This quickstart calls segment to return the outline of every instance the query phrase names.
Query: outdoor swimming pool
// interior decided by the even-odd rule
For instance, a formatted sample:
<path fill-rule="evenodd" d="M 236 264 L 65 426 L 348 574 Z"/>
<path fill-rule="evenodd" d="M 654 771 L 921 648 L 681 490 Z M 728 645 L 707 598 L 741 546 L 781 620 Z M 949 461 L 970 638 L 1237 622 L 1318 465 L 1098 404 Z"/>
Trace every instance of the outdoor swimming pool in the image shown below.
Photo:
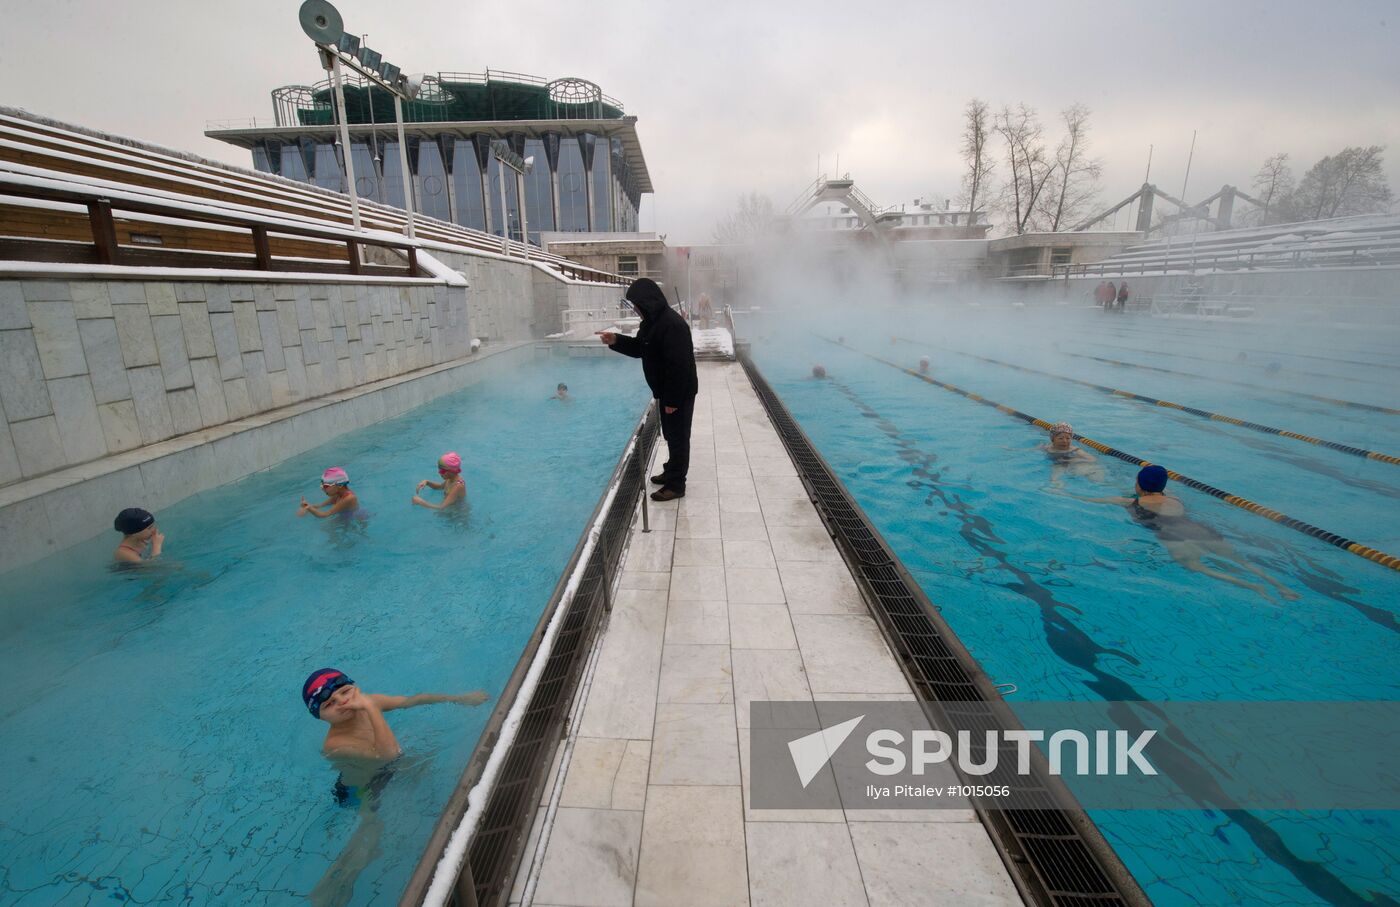
<path fill-rule="evenodd" d="M 339 666 L 368 691 L 393 693 L 487 691 L 494 698 L 481 708 L 439 705 L 392 713 L 388 718 L 406 754 L 382 797 L 383 832 L 375 856 L 357 880 L 351 904 L 396 901 L 568 559 L 647 400 L 635 369 L 619 357 L 575 359 L 525 352 L 526 362 L 392 420 L 338 438 L 269 470 L 194 496 L 156 515 L 166 537 L 166 567 L 115 575 L 106 568 L 118 536 L 111 533 L 0 577 L 0 740 L 0 768 L 9 790 L 0 803 L 0 904 L 80 904 L 118 901 L 245 904 L 301 901 L 351 838 L 358 816 L 333 800 L 334 772 L 319 753 L 327 725 L 310 718 L 300 700 L 300 685 L 312 668 Z M 369 516 L 361 530 L 294 516 L 300 495 L 319 503 L 319 474 L 329 464 L 346 468 Z M 462 454 L 471 510 L 464 520 L 409 506 L 417 481 L 435 476 L 436 457 L 450 448 Z M 560 380 L 570 385 L 571 402 L 549 400 Z"/>
<path fill-rule="evenodd" d="M 1071 421 L 1076 432 L 1390 553 L 1400 549 L 1395 507 L 1400 495 L 1400 467 L 1209 420 L 956 354 L 960 350 L 1378 451 L 1400 454 L 1400 417 L 1296 396 L 1294 391 L 1393 408 L 1397 355 L 1382 336 L 1313 330 L 1289 346 L 1278 332 L 1066 311 L 971 315 L 959 310 L 879 312 L 866 309 L 856 318 L 783 319 L 775 313 L 749 321 L 755 361 L 819 450 L 993 681 L 1017 685 L 1009 701 L 1083 699 L 1213 701 L 1398 699 L 1399 577 L 1380 566 L 1190 489 L 1172 486 L 1194 517 L 1220 530 L 1244 556 L 1300 596 L 1291 602 L 1188 572 L 1121 509 L 1076 498 L 1131 494 L 1136 467 L 1101 454 L 1090 474 L 1061 476 L 1056 490 L 1039 429 L 872 359 L 867 352 L 911 369 L 927 354 L 936 378 L 1043 419 Z M 1400 831 L 1391 812 L 1201 812 L 1094 811 L 1091 815 L 1155 903 L 1375 904 L 1400 898 Z M 1202 375 L 1198 378 L 1096 362 L 1085 354 Z M 826 366 L 828 380 L 811 378 L 814 363 Z M 821 339 L 842 335 L 845 348 Z"/>

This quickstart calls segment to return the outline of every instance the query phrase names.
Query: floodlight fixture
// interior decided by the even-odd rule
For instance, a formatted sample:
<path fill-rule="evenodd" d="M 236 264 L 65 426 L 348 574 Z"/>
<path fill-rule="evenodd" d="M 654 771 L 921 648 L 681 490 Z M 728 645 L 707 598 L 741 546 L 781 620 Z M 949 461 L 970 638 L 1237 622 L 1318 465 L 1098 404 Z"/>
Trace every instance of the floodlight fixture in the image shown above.
<path fill-rule="evenodd" d="M 299 11 L 299 19 L 304 32 L 317 44 L 337 44 L 344 31 L 342 18 L 334 6 L 324 0 L 305 0 Z"/>
<path fill-rule="evenodd" d="M 424 77 L 404 78 L 399 67 L 384 60 L 381 54 L 362 44 L 360 37 L 346 31 L 340 14 L 328 0 L 305 0 L 298 13 L 303 30 L 317 45 L 323 67 L 331 72 L 341 144 L 346 147 L 350 146 L 341 72 L 342 62 L 365 78 L 368 83 L 377 83 L 393 95 L 401 172 L 405 183 L 405 202 L 407 235 L 414 238 L 413 185 L 412 174 L 407 156 L 403 125 L 402 100 L 417 97 Z M 344 160 L 352 211 L 352 220 L 356 230 L 361 229 L 353 167 L 353 155 L 345 155 Z"/>

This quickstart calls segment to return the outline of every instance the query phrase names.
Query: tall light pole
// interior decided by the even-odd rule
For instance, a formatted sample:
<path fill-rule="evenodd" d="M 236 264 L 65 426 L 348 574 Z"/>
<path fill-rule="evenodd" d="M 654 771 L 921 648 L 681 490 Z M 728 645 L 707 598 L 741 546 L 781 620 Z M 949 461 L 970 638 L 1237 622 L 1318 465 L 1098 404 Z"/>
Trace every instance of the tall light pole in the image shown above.
<path fill-rule="evenodd" d="M 351 205 L 354 230 L 361 231 L 357 188 L 353 168 L 353 152 L 350 142 L 341 68 L 342 63 L 359 73 L 371 84 L 376 84 L 390 92 L 394 98 L 401 173 L 404 185 L 407 237 L 415 237 L 413 182 L 408 162 L 402 112 L 402 100 L 416 97 L 421 86 L 421 79 L 405 77 L 399 67 L 383 60 L 380 54 L 362 45 L 359 37 L 346 32 L 340 14 L 328 0 L 305 0 L 298 13 L 302 29 L 317 45 L 324 67 L 331 71 Z"/>
<path fill-rule="evenodd" d="M 533 171 L 534 157 L 523 158 L 511 149 L 507 142 L 498 139 L 492 142 L 492 153 L 499 163 L 498 172 L 500 179 L 500 198 L 502 211 L 503 233 L 503 254 L 508 254 L 509 224 L 505 190 L 504 173 L 506 168 L 512 170 L 517 176 L 518 183 L 517 192 L 522 230 L 522 242 L 524 249 L 524 257 L 528 261 L 530 257 L 528 230 L 528 221 L 523 189 L 523 176 Z"/>

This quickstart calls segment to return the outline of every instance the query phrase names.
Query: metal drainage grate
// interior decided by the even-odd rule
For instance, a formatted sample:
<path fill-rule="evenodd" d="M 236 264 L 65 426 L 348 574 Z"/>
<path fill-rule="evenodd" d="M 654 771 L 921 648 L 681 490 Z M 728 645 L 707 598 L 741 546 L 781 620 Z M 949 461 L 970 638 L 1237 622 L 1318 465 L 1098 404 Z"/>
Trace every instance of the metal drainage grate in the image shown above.
<path fill-rule="evenodd" d="M 649 407 L 634 435 L 636 443 L 612 474 L 619 489 L 603 519 L 600 536 L 583 568 L 580 580 L 517 732 L 489 796 L 449 903 L 461 907 L 506 903 L 551 760 L 594 633 L 604 612 L 611 609 L 610 598 L 613 578 L 640 495 L 646 490 L 646 473 L 659 429 L 654 407 Z M 586 532 L 579 542 L 499 701 L 496 709 L 401 898 L 400 907 L 421 904 L 448 841 L 466 813 L 468 792 L 476 785 L 497 742 L 504 719 L 534 658 L 544 633 L 581 558 L 587 537 Z M 586 525 L 593 526 L 603 505 L 601 501 Z"/>
<path fill-rule="evenodd" d="M 936 728 L 971 731 L 973 740 L 985 739 L 977 731 L 1022 727 L 990 681 L 856 503 L 751 360 L 747 350 L 741 346 L 740 361 L 797 468 L 818 511 L 850 567 L 903 670 Z M 1145 894 L 1059 779 L 1047 774 L 1043 760 L 1033 766 L 1032 785 L 1008 768 L 967 782 L 984 784 L 1015 781 L 1018 791 L 1045 804 L 1043 809 L 1003 809 L 973 801 L 1022 895 L 1032 903 L 1054 907 L 1151 904 Z M 1014 765 L 1015 758 L 999 759 L 999 766 Z"/>

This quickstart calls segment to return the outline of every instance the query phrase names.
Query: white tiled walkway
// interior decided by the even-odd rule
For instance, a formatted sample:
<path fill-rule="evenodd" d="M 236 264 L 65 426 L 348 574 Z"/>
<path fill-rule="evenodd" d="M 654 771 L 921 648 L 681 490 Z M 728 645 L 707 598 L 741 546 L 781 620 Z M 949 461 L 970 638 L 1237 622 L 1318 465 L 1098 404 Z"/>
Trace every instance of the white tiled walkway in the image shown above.
<path fill-rule="evenodd" d="M 696 407 L 687 497 L 651 508 L 652 532 L 634 531 L 618 594 L 578 724 L 554 820 L 548 829 L 542 804 L 511 901 L 521 903 L 531 878 L 536 905 L 764 905 L 1019 904 L 1019 898 L 983 827 L 971 811 L 748 810 L 748 705 L 751 700 L 914 698 L 741 368 L 733 363 L 700 363 L 701 392 Z M 543 861 L 532 861 L 544 834 Z"/>

